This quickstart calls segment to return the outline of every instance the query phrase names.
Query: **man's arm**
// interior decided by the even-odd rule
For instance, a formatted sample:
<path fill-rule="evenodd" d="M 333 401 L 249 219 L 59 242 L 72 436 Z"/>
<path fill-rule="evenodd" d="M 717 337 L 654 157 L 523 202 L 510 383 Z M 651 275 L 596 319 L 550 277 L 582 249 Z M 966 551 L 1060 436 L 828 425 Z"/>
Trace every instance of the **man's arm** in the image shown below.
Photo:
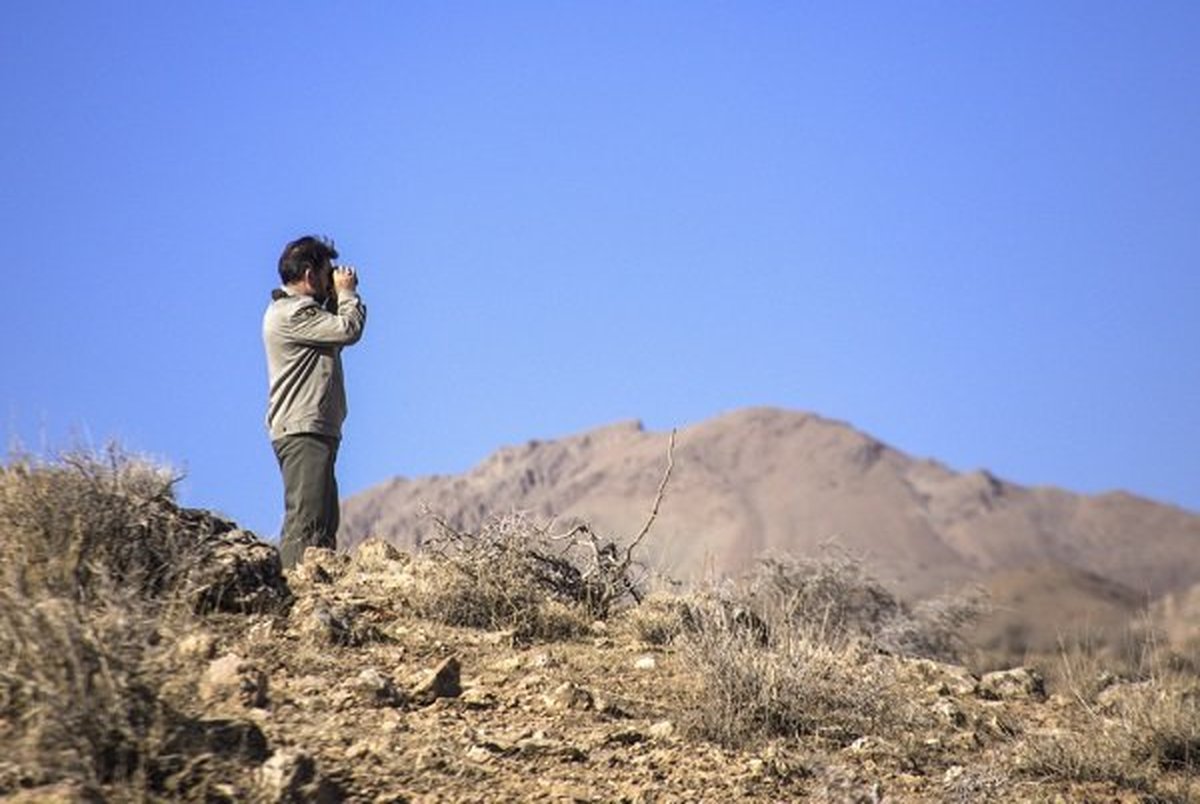
<path fill-rule="evenodd" d="M 357 275 L 353 268 L 340 268 L 334 271 L 333 280 L 337 295 L 337 313 L 330 313 L 317 304 L 303 306 L 288 320 L 286 336 L 290 339 L 312 345 L 332 345 L 347 346 L 356 343 L 361 337 L 365 325 L 366 308 L 357 292 Z"/>

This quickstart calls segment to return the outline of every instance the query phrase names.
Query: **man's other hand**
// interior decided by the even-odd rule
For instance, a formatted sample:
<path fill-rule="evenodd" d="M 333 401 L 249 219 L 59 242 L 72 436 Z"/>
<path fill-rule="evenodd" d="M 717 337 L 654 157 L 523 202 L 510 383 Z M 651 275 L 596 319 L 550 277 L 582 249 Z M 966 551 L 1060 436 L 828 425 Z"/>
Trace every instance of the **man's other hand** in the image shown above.
<path fill-rule="evenodd" d="M 356 270 L 351 266 L 340 266 L 333 271 L 333 277 L 334 287 L 336 291 L 344 291 L 342 290 L 354 291 L 357 289 L 358 281 Z"/>

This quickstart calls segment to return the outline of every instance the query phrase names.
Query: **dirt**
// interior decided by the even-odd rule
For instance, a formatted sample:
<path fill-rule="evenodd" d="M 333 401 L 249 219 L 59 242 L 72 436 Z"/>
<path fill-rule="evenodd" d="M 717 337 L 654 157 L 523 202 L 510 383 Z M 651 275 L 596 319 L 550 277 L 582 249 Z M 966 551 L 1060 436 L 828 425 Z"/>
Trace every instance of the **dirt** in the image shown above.
<path fill-rule="evenodd" d="M 204 621 L 208 632 L 193 634 L 177 649 L 198 680 L 213 666 L 238 667 L 247 681 L 203 697 L 181 684 L 180 703 L 204 718 L 249 721 L 261 727 L 277 764 L 290 756 L 310 757 L 316 772 L 293 777 L 290 788 L 259 766 L 238 779 L 210 782 L 207 797 L 237 800 L 389 802 L 416 801 L 984 801 L 1139 801 L 1139 793 L 1108 782 L 1083 785 L 1025 777 L 1010 770 L 1024 736 L 1067 726 L 1071 702 L 1014 687 L 1010 699 L 986 700 L 976 678 L 960 667 L 888 657 L 920 715 L 907 733 L 867 736 L 841 746 L 815 736 L 762 740 L 751 745 L 724 748 L 693 733 L 691 713 L 701 706 L 696 676 L 673 648 L 644 644 L 621 615 L 595 624 L 584 638 L 549 644 L 514 645 L 511 632 L 448 627 L 410 614 L 400 591 L 408 557 L 378 548 L 355 559 L 317 552 L 288 579 L 296 599 L 287 615 L 219 615 Z"/>

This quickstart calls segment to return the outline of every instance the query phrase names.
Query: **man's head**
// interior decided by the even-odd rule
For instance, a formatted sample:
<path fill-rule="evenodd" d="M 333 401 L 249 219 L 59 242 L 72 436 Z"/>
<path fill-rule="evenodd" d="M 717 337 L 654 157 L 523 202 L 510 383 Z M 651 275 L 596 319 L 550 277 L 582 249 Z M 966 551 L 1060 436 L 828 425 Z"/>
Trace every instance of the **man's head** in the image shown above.
<path fill-rule="evenodd" d="M 283 285 L 304 287 L 308 294 L 323 299 L 332 294 L 332 283 L 333 261 L 339 256 L 331 240 L 309 236 L 304 236 L 287 244 L 280 257 L 278 265 L 279 274 Z"/>

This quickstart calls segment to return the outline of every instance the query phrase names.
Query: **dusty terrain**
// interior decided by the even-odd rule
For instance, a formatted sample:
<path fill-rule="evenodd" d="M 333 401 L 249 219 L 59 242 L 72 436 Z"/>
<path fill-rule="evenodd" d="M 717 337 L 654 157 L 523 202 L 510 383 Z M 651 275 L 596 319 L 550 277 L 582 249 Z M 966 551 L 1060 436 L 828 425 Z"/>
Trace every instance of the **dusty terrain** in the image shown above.
<path fill-rule="evenodd" d="M 298 569 L 282 573 L 276 549 L 210 512 L 179 508 L 162 473 L 129 462 L 71 458 L 56 466 L 18 465 L 0 470 L 0 784 L 0 798 L 15 802 L 181 801 L 212 802 L 595 801 L 1192 801 L 1200 795 L 1200 681 L 1190 663 L 1168 651 L 1148 652 L 1134 669 L 1114 669 L 1087 652 L 1065 652 L 1051 664 L 975 673 L 956 658 L 974 621 L 968 601 L 948 599 L 932 607 L 908 607 L 846 554 L 762 564 L 742 581 L 688 591 L 639 588 L 627 548 L 578 530 L 571 540 L 522 516 L 491 520 L 474 532 L 447 527 L 415 555 L 373 539 L 349 555 L 311 549 Z"/>

